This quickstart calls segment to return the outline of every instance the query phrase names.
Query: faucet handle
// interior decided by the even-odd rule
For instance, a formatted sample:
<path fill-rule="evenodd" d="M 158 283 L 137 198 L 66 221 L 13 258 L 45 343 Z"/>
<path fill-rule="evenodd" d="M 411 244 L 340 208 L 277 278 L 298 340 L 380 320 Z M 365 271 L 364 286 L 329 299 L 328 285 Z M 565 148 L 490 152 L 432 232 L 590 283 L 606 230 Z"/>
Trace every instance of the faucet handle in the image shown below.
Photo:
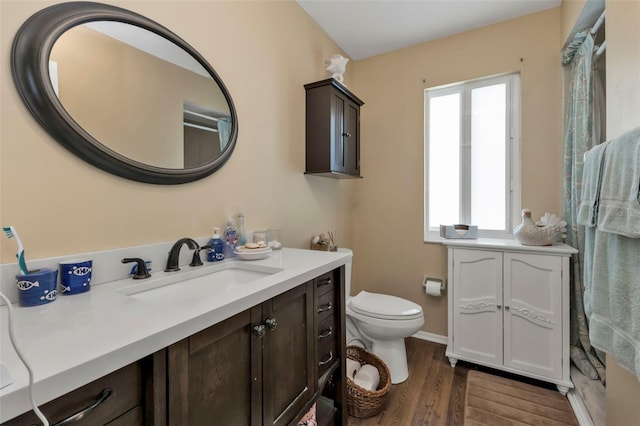
<path fill-rule="evenodd" d="M 151 277 L 151 275 L 148 271 L 146 264 L 144 260 L 140 258 L 125 258 L 120 261 L 124 264 L 127 263 L 136 262 L 137 266 L 135 276 L 134 274 L 133 279 L 145 279 Z"/>
<path fill-rule="evenodd" d="M 188 265 L 193 267 L 196 266 L 201 266 L 204 264 L 203 263 L 200 256 L 200 251 L 204 249 L 208 249 L 213 248 L 209 245 L 204 245 L 204 246 L 196 248 L 193 255 L 192 262 Z"/>

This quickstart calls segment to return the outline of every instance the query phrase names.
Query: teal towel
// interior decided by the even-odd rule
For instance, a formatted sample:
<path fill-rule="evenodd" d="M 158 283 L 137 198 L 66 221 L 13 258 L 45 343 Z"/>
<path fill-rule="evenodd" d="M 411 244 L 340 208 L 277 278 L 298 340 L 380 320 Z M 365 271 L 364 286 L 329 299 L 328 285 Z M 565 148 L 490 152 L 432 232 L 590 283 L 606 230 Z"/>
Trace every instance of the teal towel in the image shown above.
<path fill-rule="evenodd" d="M 583 168 L 581 195 L 577 216 L 577 224 L 585 226 L 595 226 L 598 212 L 599 193 L 602 174 L 603 159 L 606 147 L 610 142 L 605 142 L 594 147 L 586 153 Z"/>
<path fill-rule="evenodd" d="M 598 230 L 634 238 L 640 238 L 640 127 L 623 134 L 609 143 L 603 156 L 599 196 L 597 203 L 597 224 Z"/>
<path fill-rule="evenodd" d="M 616 358 L 619 364 L 640 378 L 640 155 L 640 128 L 636 128 L 609 142 L 592 149 L 585 160 L 581 201 L 578 216 L 578 224 L 585 225 L 584 272 L 584 296 L 585 312 L 589 321 L 589 335 L 592 345 Z"/>
<path fill-rule="evenodd" d="M 589 226 L 585 231 L 585 292 L 584 296 L 585 310 L 589 320 L 589 335 L 592 345 L 616 358 L 619 364 L 640 379 L 640 263 L 640 239 L 604 232 Z"/>

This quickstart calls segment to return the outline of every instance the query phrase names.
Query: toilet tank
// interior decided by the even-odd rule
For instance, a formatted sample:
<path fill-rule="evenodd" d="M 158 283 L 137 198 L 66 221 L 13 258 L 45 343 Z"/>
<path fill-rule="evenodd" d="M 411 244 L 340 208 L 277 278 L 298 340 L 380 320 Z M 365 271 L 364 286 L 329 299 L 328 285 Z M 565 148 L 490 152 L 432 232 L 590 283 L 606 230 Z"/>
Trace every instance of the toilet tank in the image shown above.
<path fill-rule="evenodd" d="M 350 297 L 351 277 L 352 267 L 352 260 L 349 260 L 345 265 L 345 281 L 344 285 L 345 291 L 345 298 Z M 348 253 L 353 256 L 352 250 L 345 248 L 338 248 L 337 252 Z"/>

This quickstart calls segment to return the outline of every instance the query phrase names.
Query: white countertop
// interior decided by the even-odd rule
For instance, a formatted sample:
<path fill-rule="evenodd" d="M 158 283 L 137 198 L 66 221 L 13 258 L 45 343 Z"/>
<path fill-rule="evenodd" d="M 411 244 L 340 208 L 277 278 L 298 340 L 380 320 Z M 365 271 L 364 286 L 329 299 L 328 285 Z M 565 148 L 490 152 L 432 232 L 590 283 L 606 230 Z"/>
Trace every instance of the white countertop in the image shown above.
<path fill-rule="evenodd" d="M 521 244 L 517 239 L 501 239 L 479 238 L 477 239 L 443 239 L 442 243 L 447 246 L 455 248 L 483 249 L 507 251 L 547 254 L 570 255 L 578 252 L 578 250 L 570 246 L 563 243 L 554 243 L 548 246 L 530 246 Z"/>
<path fill-rule="evenodd" d="M 71 296 L 58 296 L 54 302 L 36 307 L 20 307 L 16 304 L 12 305 L 14 314 L 13 322 L 18 342 L 34 372 L 34 394 L 36 401 L 40 405 L 157 351 L 193 334 L 342 265 L 350 259 L 351 253 L 316 251 L 284 248 L 273 252 L 264 260 L 245 262 L 234 259 L 222 263 L 237 262 L 282 269 L 281 271 L 241 286 L 219 291 L 213 285 L 209 293 L 188 301 L 160 299 L 145 301 L 124 294 L 121 289 L 144 282 L 130 279 L 120 280 L 93 286 L 90 292 Z M 0 422 L 6 421 L 31 409 L 28 393 L 28 373 L 10 343 L 7 324 L 8 306 L 0 306 L 0 359 L 9 370 L 14 383 L 0 390 Z M 179 272 L 154 272 L 151 279 L 162 279 L 173 274 L 187 277 L 202 275 L 218 267 L 219 263 L 206 263 L 203 267 L 193 268 L 186 266 Z"/>

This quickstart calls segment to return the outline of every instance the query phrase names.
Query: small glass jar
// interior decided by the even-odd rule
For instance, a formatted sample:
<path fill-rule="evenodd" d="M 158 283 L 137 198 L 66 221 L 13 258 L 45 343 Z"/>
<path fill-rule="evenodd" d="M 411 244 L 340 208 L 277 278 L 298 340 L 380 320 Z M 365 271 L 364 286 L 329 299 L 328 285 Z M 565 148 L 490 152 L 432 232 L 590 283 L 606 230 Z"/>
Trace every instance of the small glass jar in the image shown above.
<path fill-rule="evenodd" d="M 267 236 L 268 246 L 273 250 L 280 250 L 282 247 L 282 233 L 281 229 L 275 228 L 270 228 L 267 232 Z"/>
<path fill-rule="evenodd" d="M 262 242 L 266 244 L 267 242 L 268 235 L 268 231 L 266 230 L 262 230 L 260 231 L 254 231 L 253 234 L 253 242 L 256 243 Z"/>

